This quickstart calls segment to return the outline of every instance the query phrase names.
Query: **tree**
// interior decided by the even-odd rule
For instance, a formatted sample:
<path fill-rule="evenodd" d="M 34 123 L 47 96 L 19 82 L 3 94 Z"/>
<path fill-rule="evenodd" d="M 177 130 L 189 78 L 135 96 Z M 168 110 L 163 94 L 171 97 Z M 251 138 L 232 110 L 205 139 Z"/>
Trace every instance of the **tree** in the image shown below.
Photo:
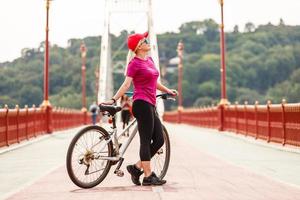
<path fill-rule="evenodd" d="M 233 33 L 239 33 L 239 29 L 238 25 L 235 25 L 234 28 Z"/>
<path fill-rule="evenodd" d="M 206 37 L 208 41 L 212 41 L 216 39 L 219 34 L 218 28 L 218 24 L 212 19 L 208 19 L 200 22 L 192 21 L 194 22 L 190 22 L 183 24 L 179 29 L 181 34 L 182 33 L 198 34 L 202 34 Z"/>
<path fill-rule="evenodd" d="M 268 97 L 279 103 L 283 97 L 288 99 L 288 102 L 299 102 L 300 96 L 299 70 L 300 66 L 300 26 L 293 26 L 265 24 L 256 28 L 250 21 L 245 32 L 238 32 L 238 26 L 234 27 L 235 31 L 226 33 L 226 43 L 227 89 L 228 97 L 231 102 L 248 100 L 253 103 L 254 99 L 264 102 Z M 183 85 L 184 107 L 208 105 L 213 101 L 219 101 L 220 95 L 220 55 L 219 32 L 217 23 L 210 19 L 201 21 L 186 22 L 180 26 L 180 32 L 169 32 L 158 35 L 158 47 L 161 64 L 168 68 L 168 61 L 177 56 L 176 50 L 178 41 L 183 40 L 185 45 Z M 95 67 L 99 66 L 100 60 L 100 50 L 101 36 L 96 36 L 69 40 L 69 46 L 65 48 L 53 44 L 50 48 L 50 101 L 52 105 L 59 106 L 81 108 L 81 69 L 80 44 L 83 39 L 88 49 L 86 68 L 87 92 L 87 100 L 91 102 L 96 99 L 95 90 Z M 42 102 L 44 57 L 43 50 L 43 41 L 37 48 L 29 49 L 23 52 L 30 52 L 30 56 L 20 57 L 10 62 L 0 63 L 0 104 L 10 103 L 19 104 L 38 105 Z M 112 35 L 112 53 L 115 57 L 113 62 L 124 62 L 128 51 L 125 45 L 128 31 L 123 31 L 117 35 Z M 177 88 L 177 67 L 173 72 L 167 70 L 164 83 L 171 88 Z M 114 89 L 121 85 L 124 75 L 114 73 Z M 170 109 L 177 106 L 173 103 L 168 103 L 165 108 Z"/>
<path fill-rule="evenodd" d="M 284 20 L 281 18 L 280 17 L 279 26 L 285 26 Z"/>
<path fill-rule="evenodd" d="M 22 90 L 18 91 L 20 102 L 20 106 L 28 105 L 32 105 L 33 104 L 38 105 L 42 103 L 43 96 L 43 92 L 42 92 L 41 88 L 31 85 L 25 85 L 20 89 Z"/>
<path fill-rule="evenodd" d="M 251 22 L 249 22 L 245 24 L 245 29 L 244 27 L 245 32 L 249 33 L 255 31 L 255 25 Z"/>

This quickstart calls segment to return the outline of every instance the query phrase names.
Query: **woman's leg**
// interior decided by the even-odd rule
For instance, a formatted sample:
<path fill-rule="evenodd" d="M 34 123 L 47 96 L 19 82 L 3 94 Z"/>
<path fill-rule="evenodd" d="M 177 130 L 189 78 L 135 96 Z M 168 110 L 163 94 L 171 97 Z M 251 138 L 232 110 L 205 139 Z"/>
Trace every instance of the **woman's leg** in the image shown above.
<path fill-rule="evenodd" d="M 163 130 L 161 122 L 157 114 L 155 112 L 154 117 L 154 129 L 152 137 L 151 152 L 151 158 L 155 155 L 158 150 L 163 146 L 164 142 L 163 134 Z"/>
<path fill-rule="evenodd" d="M 125 122 L 126 126 L 128 126 L 130 118 L 130 111 L 128 110 L 126 110 L 126 119 L 125 117 L 126 121 Z M 126 135 L 129 136 L 129 129 L 127 129 Z"/>
<path fill-rule="evenodd" d="M 129 124 L 130 116 L 130 111 L 128 110 L 126 110 L 126 115 L 125 122 L 127 126 Z"/>
<path fill-rule="evenodd" d="M 94 126 L 96 124 L 96 120 L 97 116 L 96 114 L 92 114 L 92 122 Z"/>
<path fill-rule="evenodd" d="M 150 158 L 151 160 L 151 140 L 154 128 L 154 117 L 153 113 L 154 107 L 146 102 L 138 100 L 134 102 L 133 108 L 133 112 L 137 120 L 138 125 L 138 129 L 140 137 L 140 156 L 141 162 L 136 163 L 136 166 L 143 169 L 146 177 L 151 175 Z"/>
<path fill-rule="evenodd" d="M 152 137 L 152 143 L 150 147 L 151 157 L 152 158 L 156 153 L 163 145 L 164 144 L 163 131 L 162 125 L 160 120 L 156 113 L 154 116 L 154 131 Z M 140 169 L 143 168 L 142 162 L 140 161 L 139 161 L 135 164 L 136 166 L 136 167 Z M 150 162 L 148 163 L 144 163 L 145 167 L 150 169 L 151 172 L 151 169 Z"/>
<path fill-rule="evenodd" d="M 123 125 L 123 130 L 125 127 L 125 113 L 123 109 L 121 112 L 121 116 Z"/>

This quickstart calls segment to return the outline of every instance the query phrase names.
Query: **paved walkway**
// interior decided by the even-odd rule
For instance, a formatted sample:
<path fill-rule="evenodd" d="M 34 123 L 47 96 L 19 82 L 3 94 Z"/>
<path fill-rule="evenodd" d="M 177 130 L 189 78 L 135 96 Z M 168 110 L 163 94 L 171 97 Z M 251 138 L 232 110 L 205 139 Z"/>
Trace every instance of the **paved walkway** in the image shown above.
<path fill-rule="evenodd" d="M 300 154 L 263 146 L 250 138 L 246 139 L 232 136 L 212 130 L 185 125 L 166 124 L 170 134 L 172 151 L 170 168 L 166 177 L 168 183 L 161 187 L 152 187 L 134 186 L 131 182 L 127 172 L 123 178 L 118 177 L 113 174 L 113 168 L 105 180 L 97 187 L 90 189 L 81 189 L 74 185 L 68 177 L 65 166 L 65 159 L 67 147 L 71 139 L 78 129 L 66 131 L 58 134 L 51 135 L 40 141 L 12 151 L 0 154 L 0 198 L 12 200 L 27 199 L 33 200 L 50 199 L 62 200 L 73 199 L 144 199 L 182 199 L 186 200 L 191 199 L 221 199 L 250 199 L 300 199 Z M 129 163 L 134 162 L 138 156 L 138 137 L 128 149 L 122 169 Z"/>

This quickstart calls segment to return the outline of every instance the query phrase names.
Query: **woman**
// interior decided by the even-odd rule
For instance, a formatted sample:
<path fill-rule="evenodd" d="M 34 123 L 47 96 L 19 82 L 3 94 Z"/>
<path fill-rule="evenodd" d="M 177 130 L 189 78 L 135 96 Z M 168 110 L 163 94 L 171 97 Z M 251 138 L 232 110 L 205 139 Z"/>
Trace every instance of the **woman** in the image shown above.
<path fill-rule="evenodd" d="M 90 111 L 92 115 L 91 114 L 92 120 L 93 125 L 95 125 L 97 121 L 97 116 L 99 111 L 99 107 L 97 105 L 95 101 L 94 101 L 89 108 Z"/>
<path fill-rule="evenodd" d="M 122 106 L 121 116 L 123 124 L 123 130 L 127 124 L 128 126 L 128 124 L 130 120 L 131 112 L 130 113 L 131 107 L 131 103 L 129 98 L 127 97 L 129 96 L 123 95 L 121 98 L 121 108 Z M 129 133 L 127 130 L 127 137 Z M 125 136 L 125 133 L 124 134 Z"/>
<path fill-rule="evenodd" d="M 142 185 L 161 185 L 167 182 L 158 178 L 155 173 L 151 171 L 150 160 L 162 146 L 164 143 L 162 125 L 158 116 L 156 113 L 156 89 L 176 96 L 177 92 L 166 87 L 157 81 L 159 73 L 154 64 L 153 59 L 147 55 L 150 50 L 150 45 L 147 39 L 148 34 L 147 32 L 143 34 L 133 34 L 128 37 L 127 44 L 130 51 L 135 54 L 135 57 L 127 64 L 126 77 L 122 85 L 112 99 L 103 104 L 114 104 L 129 88 L 132 81 L 134 86 L 133 103 L 132 113 L 137 120 L 138 128 L 140 139 L 140 160 L 135 164 L 127 166 L 127 170 L 131 174 L 131 178 L 134 184 L 141 185 L 139 178 L 144 172 L 144 175 Z"/>

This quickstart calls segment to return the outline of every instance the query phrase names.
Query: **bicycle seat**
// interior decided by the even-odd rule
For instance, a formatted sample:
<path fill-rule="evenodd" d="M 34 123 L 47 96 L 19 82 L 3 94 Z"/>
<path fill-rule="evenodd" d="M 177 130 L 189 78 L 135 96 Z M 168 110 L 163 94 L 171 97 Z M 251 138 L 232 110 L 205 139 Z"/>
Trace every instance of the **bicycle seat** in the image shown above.
<path fill-rule="evenodd" d="M 109 114 L 113 116 L 114 115 L 118 112 L 122 110 L 123 109 L 119 106 L 106 105 L 100 104 L 99 106 L 100 112 L 105 112 L 105 111 L 109 113 Z"/>

